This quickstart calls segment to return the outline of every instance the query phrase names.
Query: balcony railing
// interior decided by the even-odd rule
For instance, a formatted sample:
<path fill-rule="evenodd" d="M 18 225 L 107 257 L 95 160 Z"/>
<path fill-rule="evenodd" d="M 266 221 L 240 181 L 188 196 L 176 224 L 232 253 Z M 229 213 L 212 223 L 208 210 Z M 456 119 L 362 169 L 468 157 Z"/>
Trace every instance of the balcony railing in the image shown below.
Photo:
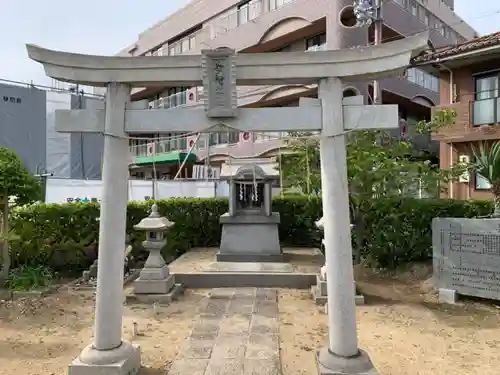
<path fill-rule="evenodd" d="M 156 140 L 140 141 L 139 140 L 140 144 L 130 146 L 130 151 L 133 156 L 150 156 L 159 154 L 163 154 L 176 151 L 183 151 L 188 148 L 187 143 L 187 138 L 180 136 L 175 138 L 169 139 Z"/>
<path fill-rule="evenodd" d="M 475 126 L 494 124 L 500 123 L 500 98 L 489 98 L 491 99 L 486 99 L 474 101 L 472 107 L 472 125 Z"/>
<path fill-rule="evenodd" d="M 153 102 L 153 108 L 161 108 L 165 109 L 174 108 L 182 105 L 186 105 L 187 103 L 187 99 L 188 95 L 186 90 L 166 97 L 163 97 L 154 101 Z"/>

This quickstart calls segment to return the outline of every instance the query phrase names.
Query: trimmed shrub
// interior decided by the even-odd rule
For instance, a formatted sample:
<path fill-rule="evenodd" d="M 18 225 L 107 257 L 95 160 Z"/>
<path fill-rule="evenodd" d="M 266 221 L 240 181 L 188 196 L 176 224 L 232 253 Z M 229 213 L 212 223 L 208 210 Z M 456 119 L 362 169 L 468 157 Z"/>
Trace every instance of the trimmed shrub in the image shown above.
<path fill-rule="evenodd" d="M 488 215 L 492 210 L 492 201 L 468 201 L 437 199 L 426 199 L 390 198 L 388 199 L 378 199 L 363 203 L 363 222 L 366 229 L 366 234 L 363 239 L 362 255 L 371 265 L 384 268 L 394 268 L 411 262 L 426 261 L 432 258 L 432 233 L 431 229 L 432 219 L 436 217 L 460 217 L 469 218 Z"/>
<path fill-rule="evenodd" d="M 42 265 L 62 274 L 78 273 L 87 268 L 96 259 L 99 228 L 99 205 L 95 203 L 73 203 L 69 204 L 48 204 L 34 205 L 13 211 L 10 225 L 16 235 L 11 244 L 13 267 Z M 399 199 L 376 199 L 364 203 L 361 209 L 362 231 L 353 231 L 354 242 L 361 245 L 363 256 L 374 265 L 382 267 L 395 267 L 406 262 L 427 260 L 432 257 L 431 238 L 431 222 L 434 217 L 471 217 L 485 215 L 491 212 L 492 202 L 471 201 Z M 218 218 L 228 210 L 228 199 L 170 199 L 157 202 L 160 213 L 175 223 L 167 235 L 167 245 L 163 251 L 165 258 L 174 258 L 194 247 L 215 247 L 219 245 L 221 230 Z M 321 235 L 313 223 L 322 215 L 321 199 L 298 196 L 273 199 L 273 210 L 281 214 L 280 237 L 283 246 L 319 247 Z M 133 226 L 148 214 L 152 201 L 129 203 L 127 213 L 127 232 L 130 236 L 135 258 L 146 258 L 141 243 L 144 239 L 144 234 L 134 230 Z"/>

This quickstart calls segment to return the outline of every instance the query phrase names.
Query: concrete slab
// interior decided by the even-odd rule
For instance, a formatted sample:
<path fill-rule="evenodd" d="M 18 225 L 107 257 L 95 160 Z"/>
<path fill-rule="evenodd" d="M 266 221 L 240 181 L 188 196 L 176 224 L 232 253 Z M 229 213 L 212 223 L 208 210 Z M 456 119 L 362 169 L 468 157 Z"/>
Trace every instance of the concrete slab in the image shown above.
<path fill-rule="evenodd" d="M 308 289 L 315 284 L 316 274 L 284 273 L 252 273 L 222 272 L 201 272 L 199 273 L 176 273 L 175 278 L 177 282 L 182 284 L 186 288 L 219 288 L 238 287 L 277 288 Z"/>
<path fill-rule="evenodd" d="M 169 264 L 170 272 L 174 274 L 181 274 L 205 272 L 209 272 L 212 263 L 217 262 L 216 253 L 220 250 L 217 248 L 194 248 L 179 257 Z M 311 248 L 283 248 L 283 254 L 287 264 L 291 264 L 294 273 L 308 273 L 319 274 L 320 270 L 324 263 L 324 256 L 319 249 Z"/>
<path fill-rule="evenodd" d="M 261 263 L 239 262 L 215 262 L 208 265 L 207 270 L 209 272 L 239 272 L 246 273 L 250 272 L 265 273 L 282 273 L 286 272 L 290 273 L 293 272 L 293 268 L 291 264 L 285 263 Z"/>
<path fill-rule="evenodd" d="M 210 248 L 197 248 L 181 256 L 168 266 L 177 283 L 181 283 L 186 288 L 284 288 L 307 289 L 316 284 L 316 276 L 323 264 L 324 258 L 319 249 L 285 249 L 284 256 L 288 262 L 265 262 L 259 263 L 251 262 L 216 262 L 216 254 L 218 249 Z"/>
<path fill-rule="evenodd" d="M 229 288 L 212 290 L 209 300 L 204 310 L 197 317 L 190 335 L 186 340 L 182 350 L 174 361 L 168 375 L 194 374 L 199 375 L 281 375 L 279 336 L 277 291 L 273 289 L 257 288 Z"/>
<path fill-rule="evenodd" d="M 236 253 L 238 252 L 231 253 L 227 253 L 217 252 L 216 257 L 217 262 L 284 262 L 286 259 L 285 255 L 281 253 L 277 254 L 254 254 Z"/>

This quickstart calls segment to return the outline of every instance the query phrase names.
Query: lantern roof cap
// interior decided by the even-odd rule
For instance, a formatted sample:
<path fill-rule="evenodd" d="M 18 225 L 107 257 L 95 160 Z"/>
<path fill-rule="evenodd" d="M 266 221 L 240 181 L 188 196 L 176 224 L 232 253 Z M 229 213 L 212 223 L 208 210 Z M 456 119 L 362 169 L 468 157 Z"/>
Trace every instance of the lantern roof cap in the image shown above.
<path fill-rule="evenodd" d="M 150 214 L 148 217 L 144 218 L 136 225 L 133 227 L 137 230 L 148 231 L 154 231 L 158 232 L 165 231 L 173 225 L 175 224 L 170 221 L 165 217 L 161 216 L 158 211 L 158 207 L 156 203 L 152 205 Z"/>

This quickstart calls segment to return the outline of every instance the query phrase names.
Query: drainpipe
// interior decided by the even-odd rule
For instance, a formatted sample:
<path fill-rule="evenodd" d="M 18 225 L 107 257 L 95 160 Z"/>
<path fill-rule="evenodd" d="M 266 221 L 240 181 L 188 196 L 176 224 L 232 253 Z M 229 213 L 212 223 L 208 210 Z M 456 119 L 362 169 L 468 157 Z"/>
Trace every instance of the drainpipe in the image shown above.
<path fill-rule="evenodd" d="M 376 10 L 376 18 L 374 22 L 373 21 L 374 27 L 374 45 L 380 45 L 382 42 L 383 22 L 381 13 L 382 11 L 382 0 L 374 0 L 374 7 Z M 373 105 L 382 104 L 382 100 L 381 98 L 382 94 L 379 81 L 375 80 L 373 83 Z"/>
<path fill-rule="evenodd" d="M 446 66 L 442 63 L 439 63 L 439 59 L 436 61 L 438 62 L 440 67 L 449 72 L 450 79 L 449 86 L 449 104 L 454 104 L 454 86 L 453 71 Z M 449 151 L 449 167 L 452 168 L 453 166 L 453 142 L 450 142 L 449 145 L 450 146 Z M 450 180 L 448 190 L 448 197 L 449 199 L 453 199 L 454 187 L 454 182 Z"/>

